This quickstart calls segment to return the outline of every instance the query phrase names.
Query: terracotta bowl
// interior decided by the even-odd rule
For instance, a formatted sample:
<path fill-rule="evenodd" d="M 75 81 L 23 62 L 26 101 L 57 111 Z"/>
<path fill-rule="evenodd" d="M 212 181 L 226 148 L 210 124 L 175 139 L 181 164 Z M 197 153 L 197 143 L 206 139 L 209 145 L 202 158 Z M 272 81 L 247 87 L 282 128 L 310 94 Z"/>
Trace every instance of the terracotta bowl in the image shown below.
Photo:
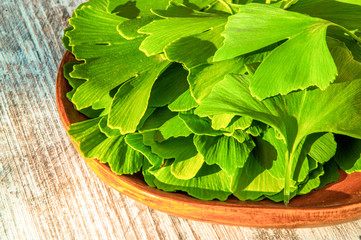
<path fill-rule="evenodd" d="M 357 219 L 361 217 L 361 173 L 347 174 L 341 171 L 338 182 L 331 184 L 320 190 L 314 191 L 307 195 L 295 197 L 287 207 L 281 203 L 275 203 L 268 200 L 264 200 L 259 202 L 242 201 L 232 198 L 225 202 L 217 201 L 207 201 L 199 200 L 182 193 L 169 193 L 147 186 L 141 175 L 127 175 L 119 176 L 112 172 L 107 165 L 99 163 L 96 159 L 85 159 L 84 159 L 87 164 L 102 180 L 115 189 L 123 194 L 148 206 L 155 209 L 180 217 L 213 223 L 251 227 L 280 228 L 311 227 L 317 227 L 345 222 Z M 63 65 L 68 62 L 75 60 L 71 53 L 66 52 L 60 65 L 56 85 L 56 98 L 60 116 L 66 130 L 71 123 L 82 121 L 88 119 L 75 110 L 66 97 L 66 93 L 71 89 L 63 75 Z M 75 147 L 78 148 L 77 144 L 73 142 Z"/>

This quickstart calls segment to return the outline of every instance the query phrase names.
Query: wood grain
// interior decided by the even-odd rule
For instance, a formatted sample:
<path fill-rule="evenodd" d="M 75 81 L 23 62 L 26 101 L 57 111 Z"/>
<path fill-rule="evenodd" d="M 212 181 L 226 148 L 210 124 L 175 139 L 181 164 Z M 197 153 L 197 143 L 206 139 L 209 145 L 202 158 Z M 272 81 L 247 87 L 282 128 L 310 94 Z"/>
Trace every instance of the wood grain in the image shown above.
<path fill-rule="evenodd" d="M 358 239 L 361 234 L 361 220 L 324 228 L 290 229 L 259 229 L 225 226 L 182 219 L 151 209 L 124 196 L 103 183 L 86 165 L 70 142 L 62 125 L 56 108 L 55 95 L 55 79 L 58 66 L 65 51 L 61 44 L 62 31 L 67 25 L 66 21 L 81 0 L 0 0 L 0 239 L 268 239 Z"/>

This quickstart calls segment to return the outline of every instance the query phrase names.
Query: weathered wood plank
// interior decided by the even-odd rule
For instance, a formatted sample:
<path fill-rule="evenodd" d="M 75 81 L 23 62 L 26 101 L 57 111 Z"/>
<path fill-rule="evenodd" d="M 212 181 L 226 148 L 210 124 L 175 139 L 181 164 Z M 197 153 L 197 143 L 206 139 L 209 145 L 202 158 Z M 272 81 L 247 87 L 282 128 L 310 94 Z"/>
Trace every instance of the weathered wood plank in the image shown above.
<path fill-rule="evenodd" d="M 64 52 L 61 42 L 62 31 L 67 25 L 67 20 L 75 8 L 83 0 L 1 0 L 0 5 L 0 239 L 358 239 L 361 234 L 361 220 L 331 227 L 311 229 L 255 229 L 208 224 L 179 218 L 151 209 L 124 196 L 107 186 L 90 171 L 71 144 L 63 128 L 58 116 L 55 100 L 55 79 L 58 65 Z"/>

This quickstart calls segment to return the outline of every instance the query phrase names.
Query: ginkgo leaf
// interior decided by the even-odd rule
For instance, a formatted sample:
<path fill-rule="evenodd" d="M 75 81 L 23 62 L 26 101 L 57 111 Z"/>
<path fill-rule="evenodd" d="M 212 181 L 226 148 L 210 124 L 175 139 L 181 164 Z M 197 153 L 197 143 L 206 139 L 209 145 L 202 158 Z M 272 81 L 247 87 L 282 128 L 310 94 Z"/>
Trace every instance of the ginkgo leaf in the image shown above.
<path fill-rule="evenodd" d="M 193 115 L 193 111 L 188 111 L 190 112 L 185 112 L 179 113 L 179 117 L 192 132 L 198 135 L 202 135 L 215 136 L 222 135 L 222 132 L 218 130 L 214 130 L 212 127 L 210 118 L 202 118 L 194 114 Z"/>
<path fill-rule="evenodd" d="M 188 69 L 199 65 L 208 63 L 212 63 L 214 55 L 218 48 L 222 45 L 224 38 L 220 35 L 224 30 L 224 24 L 223 24 L 204 32 L 192 36 L 186 37 L 181 38 L 171 43 L 165 47 L 164 51 L 166 56 L 169 60 L 177 62 L 184 63 Z"/>
<path fill-rule="evenodd" d="M 193 143 L 193 136 L 185 137 L 171 138 L 165 141 L 159 142 L 155 140 L 156 131 L 146 132 L 142 133 L 143 137 L 143 141 L 146 146 L 150 146 L 153 153 L 159 156 L 164 159 L 171 159 L 175 158 L 176 159 L 180 158 L 184 159 L 182 155 L 187 154 L 191 154 L 189 155 L 194 156 L 198 153 Z"/>
<path fill-rule="evenodd" d="M 171 172 L 176 178 L 184 180 L 188 180 L 195 177 L 203 165 L 204 161 L 204 156 L 198 153 L 194 155 L 189 152 L 184 154 L 175 159 L 171 166 Z"/>
<path fill-rule="evenodd" d="M 325 133 L 327 134 L 323 134 L 320 138 L 316 137 L 317 139 L 316 141 L 312 142 L 312 145 L 309 150 L 308 155 L 314 159 L 318 162 L 323 164 L 324 163 L 328 161 L 336 154 L 337 144 L 332 133 Z"/>
<path fill-rule="evenodd" d="M 299 0 L 295 5 L 291 6 L 288 10 L 297 12 L 320 18 L 325 19 L 345 27 L 352 30 L 356 29 L 361 30 L 361 14 L 360 16 L 361 8 L 361 0 Z"/>
<path fill-rule="evenodd" d="M 151 10 L 152 8 L 159 9 L 164 9 L 168 6 L 169 0 L 146 1 L 140 0 L 131 1 L 127 0 L 108 0 L 109 2 L 107 6 L 107 10 L 112 13 L 115 14 L 129 18 L 133 18 L 147 16 L 151 15 Z"/>
<path fill-rule="evenodd" d="M 293 90 L 304 89 L 310 86 L 317 86 L 324 90 L 333 81 L 337 74 L 337 70 L 326 44 L 326 29 L 333 23 L 317 18 L 313 18 L 297 13 L 291 12 L 265 5 L 259 4 L 249 4 L 241 8 L 240 12 L 230 17 L 225 30 L 225 40 L 224 44 L 216 53 L 215 60 L 222 60 L 231 58 L 251 52 L 282 40 L 290 39 L 278 47 L 261 63 L 254 76 L 250 85 L 252 93 L 260 99 L 262 99 L 279 94 L 287 94 Z M 266 34 L 267 29 L 275 29 L 271 34 Z M 288 54 L 290 50 L 295 54 Z M 252 24 L 249 23 L 250 19 L 252 19 Z M 278 63 L 276 66 L 274 62 Z"/>
<path fill-rule="evenodd" d="M 249 91 L 249 80 L 244 76 L 234 76 L 228 75 L 225 79 L 215 86 L 210 96 L 203 101 L 199 108 L 196 109 L 196 114 L 203 116 L 221 114 L 225 113 L 239 115 L 246 115 L 271 126 L 277 130 L 284 138 L 287 145 L 286 162 L 285 201 L 287 203 L 290 190 L 290 181 L 291 167 L 294 160 L 294 153 L 302 140 L 309 134 L 323 132 L 332 132 L 338 134 L 346 135 L 357 138 L 361 138 L 361 126 L 359 123 L 361 119 L 361 113 L 356 106 L 360 106 L 360 94 L 358 90 L 361 86 L 361 80 L 355 80 L 351 82 L 333 84 L 324 91 L 317 89 L 291 93 L 285 96 L 279 96 L 260 101 L 254 98 Z M 317 101 L 317 105 L 313 104 Z"/>
<path fill-rule="evenodd" d="M 339 179 L 339 168 L 335 162 L 336 161 L 331 160 L 323 165 L 324 169 L 324 174 L 320 176 L 320 185 L 315 190 L 323 188 L 325 185 L 330 183 L 335 182 Z"/>
<path fill-rule="evenodd" d="M 80 151 L 85 157 L 98 159 L 117 174 L 131 174 L 142 171 L 146 184 L 167 191 L 184 191 L 197 198 L 208 200 L 214 199 L 225 200 L 233 193 L 238 199 L 258 201 L 266 198 L 287 203 L 291 198 L 320 188 L 338 179 L 338 165 L 348 173 L 361 170 L 361 94 L 361 77 L 360 0 L 219 0 L 160 0 L 156 2 L 136 0 L 91 0 L 80 5 L 70 20 L 70 27 L 64 30 L 63 44 L 66 49 L 72 52 L 78 61 L 64 65 L 64 76 L 73 89 L 67 95 L 75 109 L 93 119 L 70 125 L 69 134 L 79 145 Z"/>
<path fill-rule="evenodd" d="M 78 87 L 82 85 L 86 80 L 82 79 L 73 78 L 69 75 L 73 70 L 74 66 L 81 63 L 75 62 L 70 62 L 66 64 L 65 64 L 63 68 L 63 73 L 65 78 L 73 89 L 69 92 L 66 95 L 69 100 L 71 100 L 71 99 Z M 101 108 L 97 108 L 87 107 L 89 108 L 81 109 L 82 110 L 76 109 L 80 112 L 86 116 L 90 118 L 95 118 L 99 116 L 106 111 L 105 109 Z M 99 104 L 103 105 L 107 104 L 100 100 Z M 76 108 L 76 106 L 73 107 Z"/>
<path fill-rule="evenodd" d="M 266 60 L 261 63 L 254 75 L 250 84 L 250 88 L 253 95 L 260 99 L 264 99 L 268 97 L 280 94 L 284 95 L 294 90 L 305 89 L 311 86 L 316 86 L 323 90 L 327 88 L 335 79 L 338 73 L 336 66 L 328 49 L 325 39 L 327 24 L 322 27 L 318 27 L 314 29 L 298 35 L 292 38 L 277 48 L 268 56 Z M 293 51 L 293 55 L 288 53 Z M 274 64 L 276 61 L 278 64 Z"/>
<path fill-rule="evenodd" d="M 187 79 L 188 72 L 183 68 L 181 64 L 173 63 L 162 73 L 153 86 L 150 97 L 149 102 L 149 106 L 158 107 L 162 107 L 167 105 L 173 102 L 185 92 L 189 89 L 189 85 Z"/>
<path fill-rule="evenodd" d="M 254 131 L 256 127 L 258 131 L 258 127 L 255 125 L 252 126 L 253 120 L 252 118 L 246 116 L 242 117 L 236 116 L 238 117 L 234 117 L 233 119 L 230 123 L 226 128 L 221 128 L 225 135 L 226 134 L 225 132 L 233 133 L 237 130 L 247 130 L 248 133 L 253 135 L 257 135 L 259 134 L 254 134 L 255 131 Z M 213 122 L 212 123 L 213 125 Z"/>
<path fill-rule="evenodd" d="M 146 119 L 144 123 L 139 130 L 139 132 L 153 131 L 156 130 L 169 120 L 176 116 L 178 114 L 171 111 L 166 107 L 162 107 L 164 108 L 158 108 Z"/>
<path fill-rule="evenodd" d="M 72 52 L 72 47 L 68 44 L 70 44 L 70 40 L 69 37 L 66 36 L 66 33 L 69 31 L 73 30 L 73 27 L 71 26 L 69 27 L 65 29 L 64 29 L 63 33 L 64 32 L 62 40 L 62 42 L 64 46 L 68 51 Z"/>
<path fill-rule="evenodd" d="M 158 17 L 153 15 L 149 15 L 151 16 L 146 16 L 138 18 L 131 19 L 124 21 L 117 26 L 117 30 L 121 36 L 128 40 L 132 40 L 136 38 L 144 37 L 144 34 L 138 33 L 138 30 L 142 27 L 152 22 L 153 20 L 158 19 Z"/>
<path fill-rule="evenodd" d="M 309 17 L 305 15 L 293 12 L 287 11 L 264 4 L 255 4 L 251 3 L 243 6 L 235 15 L 230 16 L 226 26 L 224 34 L 225 38 L 224 44 L 217 52 L 214 59 L 217 61 L 229 59 L 252 52 L 270 45 L 277 42 L 296 36 L 303 32 L 324 27 L 332 23 L 318 18 Z M 273 29 L 272 34 L 268 34 L 268 29 Z"/>
<path fill-rule="evenodd" d="M 204 156 L 204 161 L 209 165 L 217 164 L 231 176 L 236 172 L 237 168 L 242 168 L 247 160 L 251 151 L 252 151 L 255 146 L 251 139 L 242 143 L 238 142 L 235 138 L 226 136 L 216 136 L 196 135 L 194 138 L 194 143 L 199 153 Z"/>
<path fill-rule="evenodd" d="M 135 133 L 133 134 L 128 134 L 125 138 L 126 143 L 132 148 L 137 151 L 144 155 L 152 165 L 153 166 L 159 166 L 163 163 L 163 159 L 157 155 L 152 152 L 150 147 L 145 145 L 143 142 L 143 136 L 139 133 Z"/>
<path fill-rule="evenodd" d="M 228 60 L 214 63 L 210 64 L 203 64 L 196 67 L 190 69 L 189 72 L 188 81 L 190 85 L 190 89 L 193 97 L 195 98 L 196 102 L 200 103 L 205 97 L 209 95 L 213 88 L 219 81 L 223 80 L 224 76 L 230 73 L 239 74 L 244 74 L 246 70 L 245 69 L 244 65 L 248 63 L 259 62 L 263 60 L 266 55 L 267 57 L 268 51 L 264 52 L 260 51 L 243 56 Z"/>
<path fill-rule="evenodd" d="M 170 43 L 178 39 L 201 33 L 205 31 L 223 24 L 227 21 L 227 15 L 223 14 L 215 14 L 199 12 L 184 6 L 172 4 L 166 11 L 156 11 L 157 14 L 167 18 L 160 20 L 156 20 L 149 24 L 139 29 L 138 33 L 149 34 L 142 43 L 139 49 L 145 52 L 148 57 L 155 54 L 162 53 L 164 48 Z"/>
<path fill-rule="evenodd" d="M 104 12 L 90 6 L 87 7 L 83 7 L 75 11 L 75 16 L 69 20 L 71 25 L 73 26 L 73 30 L 67 32 L 66 35 L 70 40 L 70 46 L 72 46 L 73 53 L 78 60 L 85 60 L 85 62 L 76 66 L 70 75 L 75 78 L 87 79 L 87 81 L 79 87 L 72 98 L 72 102 L 76 105 L 78 109 L 82 109 L 91 106 L 112 90 L 133 77 L 140 75 L 165 61 L 159 56 L 148 58 L 142 52 L 138 50 L 142 39 L 137 39 L 129 41 L 121 37 L 117 30 L 117 25 L 126 19 L 106 12 Z"/>
<path fill-rule="evenodd" d="M 84 156 L 88 158 L 97 158 L 100 162 L 109 164 L 112 171 L 118 174 L 132 174 L 138 172 L 141 168 L 145 159 L 142 154 L 132 149 L 125 143 L 123 135 L 108 137 L 100 131 L 99 124 L 101 118 L 96 118 L 94 119 L 88 120 L 78 123 L 72 124 L 69 128 L 68 134 L 73 137 L 73 139 L 79 143 L 79 147 Z"/>
<path fill-rule="evenodd" d="M 199 199 L 206 200 L 218 199 L 222 201 L 225 201 L 231 193 L 230 190 L 230 185 L 232 177 L 227 174 L 216 165 L 211 166 L 204 164 L 195 177 L 188 180 L 184 180 L 174 177 L 171 171 L 172 161 L 171 161 L 163 167 L 152 171 L 155 178 L 154 183 L 158 188 L 163 190 L 173 192 L 179 190 L 185 191 L 190 195 L 195 197 Z"/>
<path fill-rule="evenodd" d="M 161 72 L 168 64 L 167 62 L 159 65 L 153 69 L 143 73 L 139 76 L 135 78 L 130 80 L 122 85 L 114 97 L 111 107 L 109 115 L 108 122 L 109 126 L 113 128 L 119 129 L 122 134 L 131 133 L 135 132 L 139 123 L 141 119 L 145 113 L 148 106 L 148 101 L 150 96 L 151 90 L 155 81 L 158 77 Z M 133 104 L 136 98 L 137 104 Z"/>
<path fill-rule="evenodd" d="M 109 127 L 108 122 L 108 115 L 102 117 L 98 124 L 99 126 L 100 131 L 106 135 L 108 137 L 110 137 L 122 135 L 119 129 L 113 129 Z"/>
<path fill-rule="evenodd" d="M 340 167 L 342 169 L 347 173 L 352 173 L 357 171 L 361 171 L 361 140 L 345 136 L 336 135 L 336 139 L 338 146 L 335 157 L 336 162 Z"/>
<path fill-rule="evenodd" d="M 181 111 L 188 111 L 197 107 L 198 105 L 198 104 L 195 100 L 191 94 L 190 90 L 189 89 L 184 92 L 176 99 L 168 105 L 168 108 L 172 111 L 180 112 Z"/>
<path fill-rule="evenodd" d="M 232 120 L 235 116 L 232 114 L 222 114 L 220 115 L 216 115 L 211 117 L 212 123 L 212 128 L 218 130 L 223 129 L 228 127 Z"/>
<path fill-rule="evenodd" d="M 156 131 L 143 133 L 143 141 L 145 145 L 150 146 L 152 152 L 164 159 L 176 159 L 172 164 L 171 171 L 173 175 L 179 179 L 189 179 L 194 177 L 202 166 L 204 161 L 203 156 L 198 154 L 197 150 L 193 143 L 193 136 L 185 137 L 172 138 L 161 142 L 156 142 Z"/>
<path fill-rule="evenodd" d="M 158 131 L 162 134 L 162 138 L 165 140 L 166 140 L 172 137 L 176 138 L 179 137 L 187 137 L 192 134 L 192 132 L 187 126 L 181 118 L 177 115 L 166 122 L 160 127 L 159 126 Z"/>
<path fill-rule="evenodd" d="M 248 160 L 243 168 L 238 169 L 233 179 L 232 184 L 231 190 L 233 194 L 240 200 L 256 200 L 265 195 L 274 195 L 282 191 L 284 187 L 284 180 L 273 177 L 267 170 L 267 169 L 260 164 L 251 153 Z"/>
<path fill-rule="evenodd" d="M 215 60 L 221 60 L 230 59 L 256 50 L 274 43 L 287 39 L 287 41 L 275 49 L 261 64 L 255 73 L 250 85 L 251 91 L 257 98 L 262 99 L 279 94 L 286 94 L 294 90 L 304 89 L 312 86 L 316 86 L 322 89 L 327 88 L 337 75 L 337 69 L 326 44 L 326 31 L 329 26 L 340 26 L 328 21 L 318 18 L 311 17 L 298 13 L 284 10 L 262 4 L 247 4 L 236 14 L 230 17 L 224 32 L 225 39 L 224 44 L 215 54 Z M 267 29 L 273 29 L 272 34 L 267 34 Z M 349 33 L 348 29 L 341 28 Z"/>
<path fill-rule="evenodd" d="M 339 74 L 335 82 L 342 82 L 351 81 L 355 79 L 361 79 L 361 62 L 355 60 L 351 52 L 346 46 L 343 42 L 337 41 L 339 40 L 329 38 L 328 42 L 331 49 L 331 53 L 338 69 Z M 361 46 L 360 49 L 361 51 Z"/>
<path fill-rule="evenodd" d="M 257 146 L 255 153 L 256 158 L 262 166 L 266 168 L 271 175 L 276 178 L 285 181 L 286 157 L 285 153 L 287 152 L 287 144 L 281 139 L 277 139 L 275 129 L 269 128 L 263 135 L 262 137 L 257 137 L 255 141 Z M 316 139 L 311 139 L 311 143 L 308 139 L 305 139 L 300 143 L 298 147 L 294 152 L 295 157 L 296 161 L 293 162 L 291 174 L 291 187 L 296 188 L 298 184 L 303 182 L 308 176 L 309 172 L 313 170 L 312 166 L 318 166 L 315 160 L 311 158 L 308 158 L 307 153 L 309 153 L 309 147 L 314 141 Z"/>
<path fill-rule="evenodd" d="M 183 4 L 188 7 L 196 10 L 200 10 L 205 9 L 214 4 L 216 2 L 213 0 L 171 0 L 174 2 L 179 4 Z M 230 0 L 225 0 L 228 1 Z"/>

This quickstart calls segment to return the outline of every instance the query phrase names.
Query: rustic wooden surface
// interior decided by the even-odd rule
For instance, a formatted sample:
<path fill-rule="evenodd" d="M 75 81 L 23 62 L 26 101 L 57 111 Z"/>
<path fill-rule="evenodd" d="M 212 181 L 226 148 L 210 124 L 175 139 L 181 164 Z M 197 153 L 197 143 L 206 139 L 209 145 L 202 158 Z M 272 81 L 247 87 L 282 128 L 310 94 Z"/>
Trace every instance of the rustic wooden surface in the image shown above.
<path fill-rule="evenodd" d="M 67 21 L 73 10 L 84 0 L 0 0 L 0 239 L 293 239 L 360 239 L 361 231 L 361 220 L 331 227 L 299 229 L 256 229 L 209 224 L 179 218 L 151 209 L 124 196 L 103 183 L 86 165 L 70 142 L 58 116 L 55 99 L 55 82 L 58 65 L 65 51 L 61 44 L 62 31 L 67 25 Z"/>

